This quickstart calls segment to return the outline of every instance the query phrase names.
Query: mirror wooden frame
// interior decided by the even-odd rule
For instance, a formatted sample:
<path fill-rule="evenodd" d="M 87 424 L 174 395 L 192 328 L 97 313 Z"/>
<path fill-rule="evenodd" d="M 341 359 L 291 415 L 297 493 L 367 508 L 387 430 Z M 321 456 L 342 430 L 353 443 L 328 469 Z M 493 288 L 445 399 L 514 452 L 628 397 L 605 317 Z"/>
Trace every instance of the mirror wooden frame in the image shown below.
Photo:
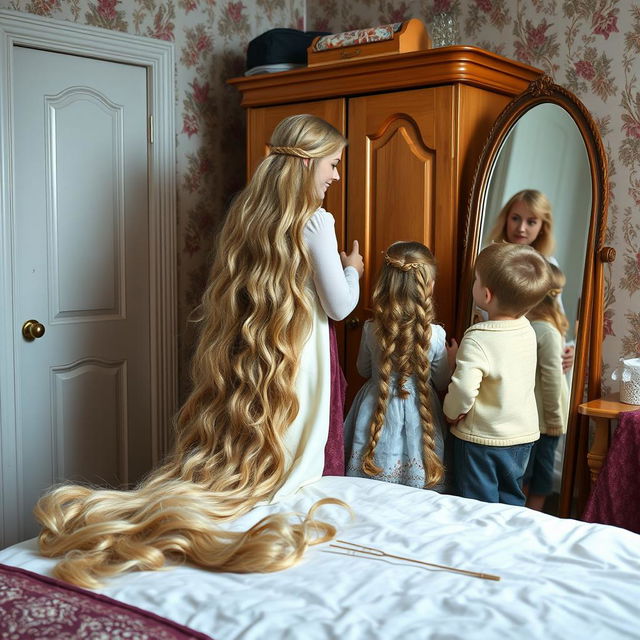
<path fill-rule="evenodd" d="M 478 252 L 483 225 L 483 206 L 494 166 L 503 144 L 519 119 L 537 105 L 548 103 L 556 104 L 566 111 L 576 124 L 586 147 L 591 181 L 591 208 L 581 298 L 578 312 L 579 326 L 576 345 L 558 515 L 562 517 L 579 517 L 588 493 L 590 480 L 587 466 L 588 434 L 588 421 L 578 414 L 578 406 L 584 399 L 586 377 L 588 372 L 587 396 L 589 400 L 600 396 L 601 352 L 603 325 L 604 263 L 613 261 L 616 250 L 604 246 L 608 199 L 608 174 L 606 156 L 597 125 L 588 110 L 574 94 L 553 82 L 550 77 L 541 74 L 525 91 L 510 102 L 493 125 L 478 162 L 473 178 L 464 227 L 459 311 L 456 335 L 460 337 L 471 323 L 472 303 L 473 266 Z"/>

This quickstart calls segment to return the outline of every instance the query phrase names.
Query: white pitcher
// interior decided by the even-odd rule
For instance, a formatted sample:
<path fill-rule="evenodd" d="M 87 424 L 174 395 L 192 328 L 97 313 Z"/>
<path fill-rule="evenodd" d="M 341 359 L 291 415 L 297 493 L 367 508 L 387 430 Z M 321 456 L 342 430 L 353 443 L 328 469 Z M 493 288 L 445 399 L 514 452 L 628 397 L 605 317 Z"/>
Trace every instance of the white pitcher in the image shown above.
<path fill-rule="evenodd" d="M 620 401 L 627 404 L 640 405 L 640 358 L 626 359 L 620 358 L 621 365 L 612 372 L 611 379 L 620 381 Z"/>

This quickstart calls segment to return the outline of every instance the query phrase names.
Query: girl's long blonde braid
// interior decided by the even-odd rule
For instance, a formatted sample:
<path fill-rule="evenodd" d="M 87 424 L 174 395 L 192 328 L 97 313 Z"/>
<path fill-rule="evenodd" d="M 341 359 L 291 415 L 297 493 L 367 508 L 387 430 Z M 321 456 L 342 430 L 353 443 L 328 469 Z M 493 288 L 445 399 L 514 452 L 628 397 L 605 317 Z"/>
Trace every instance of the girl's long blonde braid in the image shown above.
<path fill-rule="evenodd" d="M 397 393 L 399 397 L 406 398 L 410 394 L 404 386 L 411 375 L 415 375 L 417 382 L 420 416 L 423 436 L 423 454 L 427 487 L 440 483 L 444 475 L 443 464 L 435 453 L 435 429 L 432 418 L 430 398 L 430 365 L 428 354 L 431 338 L 431 324 L 434 318 L 432 294 L 432 285 L 435 275 L 435 262 L 431 253 L 423 244 L 415 242 L 400 242 L 391 246 L 387 252 L 380 276 L 373 294 L 373 315 L 376 337 L 380 346 L 379 379 L 376 407 L 370 425 L 370 440 L 362 461 L 362 471 L 368 475 L 377 475 L 382 470 L 374 463 L 375 451 L 383 428 L 386 410 L 392 393 Z M 392 389 L 391 378 L 393 373 L 397 375 L 395 384 Z"/>
<path fill-rule="evenodd" d="M 311 269 L 303 238 L 304 226 L 321 202 L 315 186 L 315 158 L 327 157 L 344 147 L 345 139 L 325 122 L 310 115 L 287 117 L 275 129 L 272 140 L 274 151 L 259 165 L 251 181 L 233 203 L 219 238 L 208 287 L 202 299 L 200 336 L 192 362 L 193 389 L 177 417 L 177 444 L 168 460 L 131 491 L 94 489 L 77 485 L 64 485 L 47 492 L 36 505 L 35 514 L 42 526 L 39 542 L 42 555 L 62 558 L 55 570 L 55 576 L 84 587 L 98 587 L 102 578 L 126 571 L 158 569 L 169 559 L 223 571 L 274 571 L 296 564 L 308 546 L 335 536 L 335 527 L 314 518 L 316 508 L 334 499 L 323 500 L 297 521 L 283 514 L 272 515 L 245 531 L 227 531 L 220 525 L 245 513 L 260 501 L 269 498 L 279 487 L 286 471 L 283 437 L 298 411 L 295 383 L 302 348 L 311 328 L 311 304 L 308 288 Z"/>
<path fill-rule="evenodd" d="M 428 488 L 440 484 L 444 477 L 444 467 L 442 462 L 435 452 L 435 431 L 432 415 L 430 382 L 431 364 L 428 357 L 428 352 L 431 341 L 432 329 L 431 325 L 435 318 L 431 284 L 426 278 L 423 270 L 416 270 L 416 279 L 420 298 L 424 303 L 415 305 L 415 310 L 418 321 L 416 325 L 416 338 L 414 346 L 414 369 L 417 382 L 419 405 L 419 411 L 422 425 L 423 455 L 425 471 L 425 483 Z"/>
<path fill-rule="evenodd" d="M 390 383 L 393 370 L 393 356 L 396 346 L 395 338 L 397 334 L 398 326 L 397 320 L 389 312 L 384 325 L 376 325 L 376 334 L 380 347 L 379 380 L 377 401 L 370 427 L 370 441 L 362 461 L 362 471 L 368 475 L 376 475 L 382 471 L 375 463 L 374 455 L 382 430 L 387 408 L 392 391 Z M 379 303 L 374 303 L 374 318 L 382 315 L 383 309 Z"/>

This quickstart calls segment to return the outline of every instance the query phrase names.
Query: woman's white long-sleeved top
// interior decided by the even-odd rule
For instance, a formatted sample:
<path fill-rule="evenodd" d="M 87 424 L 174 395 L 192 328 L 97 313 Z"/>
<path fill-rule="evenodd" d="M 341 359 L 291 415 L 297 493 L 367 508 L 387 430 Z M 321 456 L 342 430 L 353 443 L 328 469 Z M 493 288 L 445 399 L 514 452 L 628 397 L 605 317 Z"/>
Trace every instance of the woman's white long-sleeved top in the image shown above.
<path fill-rule="evenodd" d="M 306 224 L 304 231 L 304 239 L 308 250 L 313 272 L 313 279 L 316 291 L 326 315 L 333 320 L 343 320 L 355 307 L 359 298 L 359 275 L 357 270 L 350 266 L 343 268 L 340 258 L 335 231 L 335 221 L 332 215 L 323 208 L 319 208 Z"/>

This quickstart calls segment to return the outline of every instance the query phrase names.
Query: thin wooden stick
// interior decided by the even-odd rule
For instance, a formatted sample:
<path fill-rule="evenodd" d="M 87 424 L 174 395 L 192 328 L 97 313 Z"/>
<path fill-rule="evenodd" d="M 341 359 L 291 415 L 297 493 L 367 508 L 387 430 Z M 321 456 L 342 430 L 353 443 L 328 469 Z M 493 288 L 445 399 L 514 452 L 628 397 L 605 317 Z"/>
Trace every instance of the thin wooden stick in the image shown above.
<path fill-rule="evenodd" d="M 377 557 L 386 557 L 423 565 L 429 567 L 462 574 L 487 580 L 500 581 L 500 576 L 451 567 L 422 561 L 410 558 L 388 553 L 380 549 L 346 541 L 340 540 L 336 540 L 339 544 L 331 544 L 328 546 L 350 552 L 343 555 L 355 555 L 360 554 Z M 340 545 L 350 545 L 346 547 Z"/>

